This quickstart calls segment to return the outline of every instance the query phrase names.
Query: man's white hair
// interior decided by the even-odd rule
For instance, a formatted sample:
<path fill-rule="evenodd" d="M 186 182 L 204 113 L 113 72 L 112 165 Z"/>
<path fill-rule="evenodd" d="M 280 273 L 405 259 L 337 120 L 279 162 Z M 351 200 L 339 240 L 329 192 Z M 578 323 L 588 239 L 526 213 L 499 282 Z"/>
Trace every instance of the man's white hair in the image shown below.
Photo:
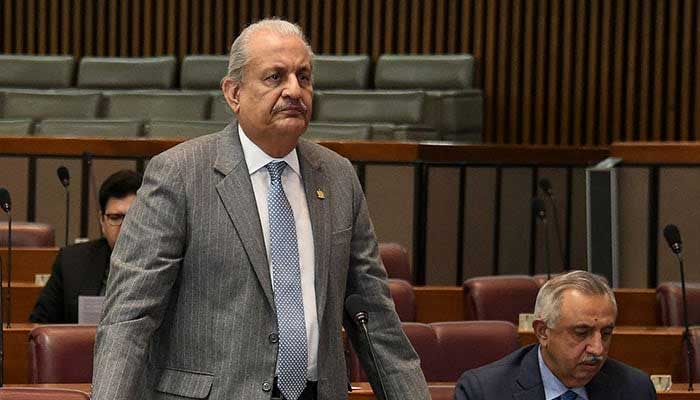
<path fill-rule="evenodd" d="M 224 79 L 228 78 L 232 80 L 236 83 L 241 83 L 243 80 L 243 71 L 249 61 L 247 51 L 248 44 L 252 35 L 263 30 L 277 33 L 283 36 L 290 35 L 296 36 L 303 41 L 311 58 L 313 58 L 313 52 L 311 47 L 308 43 L 301 27 L 296 24 L 277 18 L 267 18 L 254 23 L 246 27 L 238 36 L 231 46 L 227 74 Z"/>
<path fill-rule="evenodd" d="M 538 293 L 535 306 L 535 318 L 542 320 L 550 327 L 555 327 L 559 319 L 562 299 L 564 292 L 570 289 L 573 289 L 588 295 L 594 296 L 599 295 L 607 296 L 610 300 L 614 308 L 615 316 L 617 315 L 617 303 L 613 292 L 603 278 L 589 272 L 577 270 L 553 278 L 544 284 Z"/>

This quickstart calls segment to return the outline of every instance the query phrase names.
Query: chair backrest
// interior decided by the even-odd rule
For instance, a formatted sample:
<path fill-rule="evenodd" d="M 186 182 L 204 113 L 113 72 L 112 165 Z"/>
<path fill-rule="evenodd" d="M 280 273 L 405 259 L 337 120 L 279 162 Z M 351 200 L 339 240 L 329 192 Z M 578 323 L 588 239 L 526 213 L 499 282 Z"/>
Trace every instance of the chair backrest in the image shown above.
<path fill-rule="evenodd" d="M 438 382 L 455 382 L 464 371 L 482 366 L 497 360 L 511 353 L 519 347 L 517 329 L 514 324 L 504 321 L 452 321 L 427 324 L 414 322 L 402 322 L 402 328 L 407 337 L 421 360 L 421 368 L 427 381 Z M 359 362 L 359 358 L 351 347 L 350 354 L 351 371 L 350 375 L 351 381 L 367 381 L 367 376 Z"/>
<path fill-rule="evenodd" d="M 86 136 L 109 137 L 135 137 L 142 136 L 143 131 L 142 122 L 138 120 L 124 119 L 117 120 L 97 119 L 74 120 L 72 119 L 47 119 L 42 121 L 38 124 L 36 134 L 42 135 L 61 136 Z"/>
<path fill-rule="evenodd" d="M 656 290 L 658 313 L 662 325 L 667 326 L 684 326 L 683 315 L 683 308 L 681 284 L 678 282 L 665 282 L 657 286 Z M 689 325 L 695 325 L 700 324 L 700 284 L 696 283 L 686 283 L 686 296 L 688 308 L 688 321 Z"/>
<path fill-rule="evenodd" d="M 401 327 L 421 360 L 421 367 L 428 381 L 439 381 L 442 374 L 441 363 L 441 354 L 435 333 L 428 324 L 412 322 L 403 322 Z M 350 380 L 354 382 L 368 381 L 367 375 L 359 360 L 354 348 L 350 344 L 350 363 Z"/>
<path fill-rule="evenodd" d="M 505 275 L 503 276 L 493 276 L 477 277 L 466 280 L 463 285 L 465 304 L 469 319 L 476 320 L 495 320 L 508 321 L 517 325 L 520 313 L 533 313 L 539 286 L 531 276 L 523 275 Z"/>
<path fill-rule="evenodd" d="M 319 122 L 323 121 L 366 123 L 420 124 L 423 120 L 423 110 L 425 99 L 425 93 L 418 91 L 382 91 L 378 90 L 366 91 L 352 91 L 331 90 L 314 92 L 313 120 Z"/>
<path fill-rule="evenodd" d="M 369 86 L 370 58 L 368 55 L 315 55 L 313 61 L 313 83 L 314 89 L 367 89 Z"/>
<path fill-rule="evenodd" d="M 304 138 L 311 140 L 369 140 L 371 137 L 371 126 L 367 124 L 349 123 L 333 123 L 311 122 L 304 134 Z"/>
<path fill-rule="evenodd" d="M 419 357 L 421 362 L 421 368 L 427 381 L 437 382 L 438 381 L 446 381 L 442 379 L 444 366 L 444 355 L 439 343 L 435 332 L 432 328 L 430 324 L 426 324 L 413 322 L 402 323 L 402 328 Z"/>
<path fill-rule="evenodd" d="M 153 138 L 191 138 L 200 136 L 219 131 L 226 128 L 227 122 L 206 120 L 204 121 L 180 121 L 158 120 L 152 120 L 146 127 L 146 136 Z"/>
<path fill-rule="evenodd" d="M 206 93 L 178 92 L 162 92 L 158 93 L 143 91 L 105 92 L 106 104 L 105 114 L 106 118 L 119 119 L 124 118 L 150 120 L 154 119 L 173 120 L 206 120 L 209 113 L 209 108 L 211 100 L 210 95 Z"/>
<path fill-rule="evenodd" d="M 160 57 L 133 58 L 123 57 L 83 57 L 80 61 L 78 73 L 77 86 L 81 88 L 122 89 L 170 89 L 174 87 L 175 78 L 176 60 L 174 56 L 164 56 Z"/>
<path fill-rule="evenodd" d="M 180 73 L 180 88 L 187 90 L 215 90 L 219 89 L 221 80 L 227 73 L 228 61 L 228 55 L 187 55 L 182 61 Z"/>
<path fill-rule="evenodd" d="M 58 388 L 19 387 L 2 387 L 0 390 L 0 400 L 90 400 L 90 396 L 86 393 L 78 390 Z"/>
<path fill-rule="evenodd" d="M 49 90 L 6 90 L 3 96 L 2 118 L 27 118 L 35 120 L 41 120 L 51 118 L 64 118 L 87 119 L 97 117 L 101 98 L 100 92 L 89 90 L 63 90 L 59 91 Z"/>
<path fill-rule="evenodd" d="M 412 283 L 413 281 L 408 253 L 405 247 L 397 243 L 385 242 L 387 243 L 379 243 L 379 253 L 389 278 L 402 279 Z"/>
<path fill-rule="evenodd" d="M 411 89 L 448 90 L 469 89 L 472 85 L 474 62 L 474 57 L 469 54 L 455 54 L 451 55 L 383 55 L 379 57 L 375 70 L 375 89 Z"/>
<path fill-rule="evenodd" d="M 19 135 L 24 135 L 31 134 L 33 130 L 33 121 L 30 119 L 0 119 L 0 135 L 10 135 L 14 136 Z"/>
<path fill-rule="evenodd" d="M 12 242 L 13 247 L 55 247 L 55 235 L 54 228 L 49 224 L 33 222 L 12 222 Z M 0 225 L 0 246 L 4 247 L 8 245 L 8 223 L 3 221 Z"/>
<path fill-rule="evenodd" d="M 442 351 L 442 357 L 440 361 L 442 368 L 440 381 L 450 382 L 458 380 L 464 371 L 482 366 L 497 360 L 509 354 L 519 348 L 517 328 L 514 324 L 504 321 L 452 321 L 448 322 L 438 322 L 430 324 L 435 333 L 439 346 Z"/>
<path fill-rule="evenodd" d="M 400 320 L 403 322 L 413 322 L 416 318 L 415 294 L 412 285 L 407 281 L 400 279 L 389 279 L 388 284 L 391 296 L 394 302 L 396 310 Z"/>
<path fill-rule="evenodd" d="M 79 383 L 92 382 L 93 357 L 96 331 L 96 326 L 80 325 L 46 325 L 33 328 L 29 336 L 29 383 Z"/>
<path fill-rule="evenodd" d="M 235 116 L 233 112 L 221 93 L 211 93 L 211 109 L 209 117 L 210 120 L 219 121 L 230 122 L 234 120 Z"/>
<path fill-rule="evenodd" d="M 75 59 L 71 56 L 49 56 L 27 55 L 0 55 L 0 87 L 15 87 L 45 89 L 54 88 L 64 88 L 71 87 L 73 82 L 75 66 Z"/>

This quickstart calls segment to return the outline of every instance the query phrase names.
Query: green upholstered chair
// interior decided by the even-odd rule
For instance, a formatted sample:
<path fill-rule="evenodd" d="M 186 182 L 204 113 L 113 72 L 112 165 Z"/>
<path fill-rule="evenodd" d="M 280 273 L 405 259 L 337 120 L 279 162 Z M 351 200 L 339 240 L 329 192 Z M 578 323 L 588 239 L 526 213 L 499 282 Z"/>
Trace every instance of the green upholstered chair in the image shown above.
<path fill-rule="evenodd" d="M 77 86 L 81 88 L 122 89 L 170 89 L 174 87 L 176 66 L 176 60 L 174 56 L 135 58 L 121 57 L 84 57 L 80 60 L 78 72 Z"/>
<path fill-rule="evenodd" d="M 28 55 L 0 55 L 0 87 L 39 88 L 65 88 L 73 86 L 75 67 L 75 59 L 71 56 L 50 56 Z"/>

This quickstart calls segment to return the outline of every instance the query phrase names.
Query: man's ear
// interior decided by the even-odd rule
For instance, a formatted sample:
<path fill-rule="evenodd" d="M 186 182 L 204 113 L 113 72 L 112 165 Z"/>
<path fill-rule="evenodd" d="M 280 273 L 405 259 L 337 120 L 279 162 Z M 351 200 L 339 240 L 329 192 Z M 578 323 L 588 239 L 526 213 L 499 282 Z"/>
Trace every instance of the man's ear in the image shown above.
<path fill-rule="evenodd" d="M 536 337 L 539 343 L 545 348 L 548 341 L 548 327 L 545 321 L 537 319 L 533 321 L 533 329 Z"/>
<path fill-rule="evenodd" d="M 233 112 L 237 114 L 240 107 L 239 96 L 240 98 L 240 84 L 235 82 L 229 78 L 225 78 L 222 82 L 221 87 L 224 97 L 227 103 L 231 108 Z"/>

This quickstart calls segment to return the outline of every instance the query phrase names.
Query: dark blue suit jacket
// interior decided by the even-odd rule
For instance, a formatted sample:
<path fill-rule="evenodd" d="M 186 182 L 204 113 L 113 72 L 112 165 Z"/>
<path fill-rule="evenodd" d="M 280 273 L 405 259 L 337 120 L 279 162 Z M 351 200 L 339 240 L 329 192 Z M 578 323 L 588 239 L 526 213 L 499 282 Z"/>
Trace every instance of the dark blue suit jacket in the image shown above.
<path fill-rule="evenodd" d="M 455 400 L 545 400 L 545 395 L 538 362 L 537 345 L 530 345 L 514 352 L 498 361 L 479 368 L 467 371 L 459 379 L 455 392 Z M 599 372 L 585 387 L 590 400 L 639 400 L 656 399 L 656 392 L 648 376 L 644 372 L 609 358 Z"/>

